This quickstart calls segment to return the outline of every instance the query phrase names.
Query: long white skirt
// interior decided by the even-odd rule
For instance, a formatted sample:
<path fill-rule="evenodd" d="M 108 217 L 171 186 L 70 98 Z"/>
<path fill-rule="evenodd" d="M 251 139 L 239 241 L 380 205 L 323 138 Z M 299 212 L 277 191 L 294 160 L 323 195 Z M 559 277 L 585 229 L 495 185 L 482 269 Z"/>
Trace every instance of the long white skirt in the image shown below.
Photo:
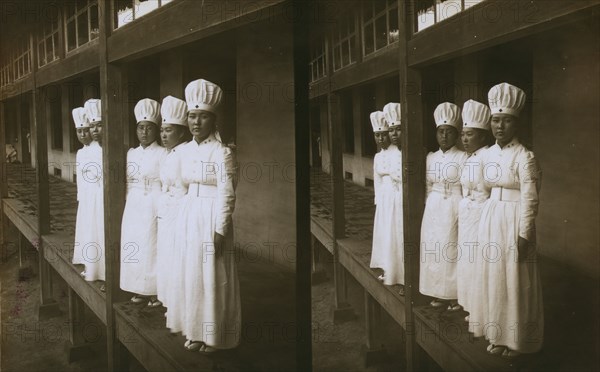
<path fill-rule="evenodd" d="M 531 353 L 539 351 L 542 346 L 544 331 L 544 317 L 541 285 L 535 260 L 518 263 L 518 234 L 520 215 L 520 204 L 516 202 L 507 202 L 488 199 L 483 208 L 479 230 L 479 238 L 483 260 L 476 270 L 474 284 L 474 294 L 479 300 L 480 306 L 471 307 L 470 330 L 474 332 L 475 337 L 485 336 L 492 344 L 503 345 L 522 353 Z"/>
<path fill-rule="evenodd" d="M 430 193 L 426 203 L 422 224 L 421 233 L 420 290 L 421 294 L 448 300 L 457 298 L 456 276 L 457 258 L 458 222 L 458 205 L 463 196 L 456 194 L 449 195 L 445 198 L 443 194 L 434 191 Z"/>
<path fill-rule="evenodd" d="M 157 290 L 157 297 L 163 304 L 163 306 L 168 307 L 168 296 L 169 292 L 178 290 L 177 283 L 182 281 L 175 277 L 181 274 L 174 266 L 175 237 L 177 230 L 177 219 L 180 206 L 181 196 L 171 196 L 166 193 L 161 193 L 158 204 L 157 244 L 157 252 L 156 256 L 157 266 L 156 274 Z"/>
<path fill-rule="evenodd" d="M 478 242 L 478 235 L 479 223 L 484 202 L 463 198 L 459 204 L 458 223 L 458 249 L 457 276 L 457 293 L 458 303 L 463 307 L 465 311 L 470 311 L 471 304 L 478 299 L 472 297 L 472 286 L 475 279 L 475 266 L 481 263 L 481 256 L 480 252 L 481 247 Z"/>
<path fill-rule="evenodd" d="M 105 254 L 104 231 L 103 194 L 103 189 L 98 185 L 92 184 L 85 188 L 85 193 L 79 202 L 76 219 L 75 242 L 74 249 L 73 264 L 85 264 L 85 281 L 105 280 Z"/>
<path fill-rule="evenodd" d="M 178 220 L 178 233 L 176 239 L 176 247 L 182 250 L 173 257 L 179 261 L 180 270 L 183 274 L 182 291 L 172 291 L 168 299 L 167 326 L 173 332 L 181 332 L 190 340 L 201 341 L 212 347 L 222 349 L 234 348 L 239 344 L 241 335 L 241 304 L 238 279 L 231 226 L 227 235 L 222 257 L 215 258 L 213 243 L 216 219 L 216 197 L 196 197 L 187 195 L 183 200 Z M 184 244 L 179 244 L 182 239 Z"/>
<path fill-rule="evenodd" d="M 402 191 L 401 186 L 398 191 L 393 185 L 384 183 L 379 191 L 379 197 L 374 220 L 372 254 L 370 264 L 370 268 L 379 268 L 383 269 L 385 274 L 384 281 L 384 285 L 404 284 L 404 265 L 403 228 Z"/>
<path fill-rule="evenodd" d="M 128 193 L 122 221 L 120 286 L 123 290 L 142 295 L 156 295 L 156 256 L 157 234 L 157 204 L 160 191 L 146 192 L 142 189 L 133 189 Z"/>

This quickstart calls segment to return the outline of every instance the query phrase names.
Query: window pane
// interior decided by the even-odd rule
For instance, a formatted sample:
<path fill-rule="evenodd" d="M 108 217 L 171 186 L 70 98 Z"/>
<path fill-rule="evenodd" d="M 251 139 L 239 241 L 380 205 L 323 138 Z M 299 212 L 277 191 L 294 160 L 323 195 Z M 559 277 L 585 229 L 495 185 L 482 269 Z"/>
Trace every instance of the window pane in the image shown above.
<path fill-rule="evenodd" d="M 420 10 L 418 13 L 417 22 L 417 31 L 421 31 L 433 25 L 435 22 L 434 7 L 432 6 L 424 10 Z"/>
<path fill-rule="evenodd" d="M 398 17 L 397 8 L 395 8 L 390 11 L 389 16 L 388 42 L 388 43 L 392 43 L 399 40 L 399 34 Z"/>
<path fill-rule="evenodd" d="M 38 66 L 42 66 L 46 64 L 46 55 L 44 51 L 44 42 L 42 42 L 38 44 Z"/>
<path fill-rule="evenodd" d="M 341 48 L 340 46 L 336 46 L 334 50 L 334 70 L 337 70 L 341 68 Z"/>
<path fill-rule="evenodd" d="M 117 14 L 117 18 L 116 27 L 120 27 L 132 21 L 133 21 L 133 0 L 117 0 L 115 4 Z"/>
<path fill-rule="evenodd" d="M 68 18 L 72 17 L 75 13 L 76 9 L 75 8 L 75 2 L 72 0 L 68 0 L 70 1 L 66 1 L 66 17 Z"/>
<path fill-rule="evenodd" d="M 58 40 L 58 32 L 57 32 L 52 35 L 53 47 L 53 59 L 57 59 L 58 57 L 58 45 L 59 47 Z"/>
<path fill-rule="evenodd" d="M 356 42 L 356 38 L 357 37 L 353 36 L 349 39 L 350 57 L 350 62 L 355 62 L 356 60 L 356 59 L 355 52 L 356 54 L 355 48 Z"/>
<path fill-rule="evenodd" d="M 48 63 L 54 60 L 54 49 L 52 43 L 52 37 L 50 37 L 46 39 L 46 59 L 47 63 Z"/>
<path fill-rule="evenodd" d="M 449 18 L 461 12 L 461 0 L 446 0 L 442 2 L 441 0 L 437 0 L 436 8 L 437 14 L 437 22 L 439 22 Z"/>
<path fill-rule="evenodd" d="M 137 19 L 145 15 L 158 8 L 158 0 L 135 0 L 135 18 Z"/>
<path fill-rule="evenodd" d="M 365 26 L 364 33 L 364 41 L 365 55 L 372 53 L 375 49 L 374 50 L 373 31 L 373 23 L 368 24 L 370 25 Z"/>
<path fill-rule="evenodd" d="M 77 33 L 78 41 L 78 46 L 81 46 L 89 41 L 88 28 L 88 19 L 87 12 L 84 12 L 78 16 L 77 22 L 77 26 L 78 34 Z"/>
<path fill-rule="evenodd" d="M 387 32 L 386 21 L 386 17 L 385 15 L 376 19 L 375 27 L 376 45 L 376 50 L 380 49 L 387 45 Z"/>
<path fill-rule="evenodd" d="M 90 40 L 92 40 L 98 37 L 99 35 L 99 30 L 98 9 L 98 5 L 94 5 L 89 8 L 90 24 Z"/>
<path fill-rule="evenodd" d="M 342 43 L 342 64 L 343 66 L 347 66 L 350 62 L 350 61 L 348 42 L 346 41 Z"/>
<path fill-rule="evenodd" d="M 87 8 L 88 2 L 88 0 L 77 0 L 77 10 L 78 12 L 86 8 Z"/>
<path fill-rule="evenodd" d="M 75 21 L 73 20 L 67 23 L 67 40 L 68 50 L 70 51 L 76 48 L 76 40 Z"/>

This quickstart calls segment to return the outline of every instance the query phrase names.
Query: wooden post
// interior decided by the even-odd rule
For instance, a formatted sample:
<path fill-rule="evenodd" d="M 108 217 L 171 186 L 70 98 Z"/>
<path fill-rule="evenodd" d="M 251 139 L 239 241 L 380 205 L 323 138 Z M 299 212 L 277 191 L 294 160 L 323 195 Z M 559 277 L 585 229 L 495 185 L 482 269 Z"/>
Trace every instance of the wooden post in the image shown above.
<path fill-rule="evenodd" d="M 340 140 L 342 132 L 341 128 L 340 105 L 340 95 L 334 92 L 329 92 L 327 96 L 328 110 L 328 118 L 330 153 L 331 162 L 330 165 L 330 177 L 332 186 L 333 202 L 332 220 L 334 281 L 335 291 L 335 307 L 333 311 L 333 319 L 334 323 L 338 323 L 354 319 L 356 316 L 348 301 L 347 295 L 346 272 L 339 259 L 339 246 L 337 240 L 345 237 L 344 185 L 343 170 L 343 161 L 342 144 Z"/>
<path fill-rule="evenodd" d="M 39 320 L 41 320 L 60 315 L 58 304 L 52 297 L 52 281 L 51 268 L 45 257 L 42 236 L 50 233 L 50 218 L 48 156 L 48 135 L 47 100 L 45 89 L 37 86 L 37 81 L 36 77 L 38 68 L 37 59 L 37 49 L 34 38 L 35 30 L 32 30 L 30 36 L 31 55 L 33 60 L 32 69 L 33 90 L 32 92 L 33 124 L 34 129 L 32 137 L 32 142 L 36 149 L 36 179 L 38 203 L 37 207 L 38 217 L 38 240 L 33 244 L 38 250 L 38 273 L 40 284 L 40 303 L 38 313 Z"/>
<path fill-rule="evenodd" d="M 367 289 L 363 289 L 364 293 L 365 315 L 365 328 L 366 340 L 365 363 L 365 367 L 369 367 L 376 364 L 382 363 L 388 359 L 387 353 L 381 342 L 379 342 L 380 338 L 377 336 L 380 331 L 381 319 L 381 307 L 369 293 Z"/>
<path fill-rule="evenodd" d="M 123 142 L 123 136 L 126 129 L 128 103 L 127 90 L 127 78 L 125 69 L 117 65 L 108 63 L 107 43 L 112 29 L 112 13 L 111 2 L 100 1 L 98 4 L 100 27 L 99 45 L 100 67 L 100 86 L 102 106 L 103 140 L 102 138 L 103 165 L 105 250 L 106 280 L 106 319 L 108 366 L 109 371 L 127 370 L 127 351 L 118 339 L 116 327 L 116 315 L 113 307 L 115 303 L 126 299 L 120 288 L 120 245 L 121 223 L 125 200 L 125 148 Z"/>
<path fill-rule="evenodd" d="M 399 76 L 400 93 L 402 109 L 402 130 L 401 145 L 404 176 L 403 195 L 404 246 L 405 282 L 405 304 L 406 316 L 404 329 L 406 334 L 406 358 L 408 371 L 420 370 L 420 363 L 424 354 L 416 342 L 413 306 L 422 302 L 424 298 L 419 292 L 420 230 L 425 198 L 424 181 L 425 170 L 423 125 L 422 120 L 421 77 L 419 71 L 408 67 L 407 60 L 408 53 L 407 44 L 412 34 L 412 21 L 410 17 L 415 14 L 414 1 L 408 2 L 399 2 L 399 29 L 400 57 Z"/>
<path fill-rule="evenodd" d="M 86 324 L 85 309 L 86 305 L 70 286 L 68 289 L 69 317 L 69 339 L 66 343 L 67 360 L 70 363 L 90 357 L 93 353 L 91 348 L 86 343 L 84 332 Z"/>
<path fill-rule="evenodd" d="M 8 257 L 8 240 L 6 236 L 8 227 L 8 219 L 5 217 L 3 207 L 3 199 L 8 197 L 7 182 L 8 182 L 7 167 L 5 152 L 6 142 L 6 127 L 4 114 L 4 102 L 0 102 L 0 151 L 2 151 L 2 155 L 0 161 L 0 252 L 3 263 Z"/>

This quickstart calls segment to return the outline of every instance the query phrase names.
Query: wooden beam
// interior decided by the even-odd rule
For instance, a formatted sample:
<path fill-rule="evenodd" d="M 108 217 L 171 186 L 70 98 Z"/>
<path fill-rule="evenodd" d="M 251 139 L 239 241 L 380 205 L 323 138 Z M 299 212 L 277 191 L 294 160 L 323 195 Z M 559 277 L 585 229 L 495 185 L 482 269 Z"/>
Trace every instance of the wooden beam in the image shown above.
<path fill-rule="evenodd" d="M 240 0 L 227 0 L 223 1 L 211 0 L 202 1 L 192 0 L 181 0 L 164 8 L 160 8 L 145 16 L 115 30 L 112 36 L 108 40 L 109 62 L 134 59 L 160 52 L 219 33 L 257 21 L 272 19 L 276 16 L 282 17 L 291 23 L 293 18 L 289 2 L 282 0 L 271 0 L 263 2 L 248 2 Z"/>
<path fill-rule="evenodd" d="M 118 339 L 115 314 L 113 304 L 125 299 L 124 293 L 120 288 L 120 247 L 121 223 L 125 200 L 125 148 L 123 142 L 124 131 L 126 127 L 128 102 L 126 89 L 127 79 L 125 69 L 108 62 L 108 39 L 112 30 L 112 11 L 111 2 L 98 2 L 100 31 L 99 41 L 100 73 L 100 87 L 102 106 L 103 137 L 102 141 L 103 163 L 105 259 L 106 271 L 106 320 L 108 367 L 109 371 L 127 370 L 127 351 Z"/>
<path fill-rule="evenodd" d="M 408 57 L 412 51 L 409 45 L 411 34 L 412 20 L 408 18 L 414 13 L 414 1 L 399 4 L 399 57 L 398 64 L 401 104 L 402 128 L 401 145 L 403 168 L 403 216 L 405 283 L 405 322 L 404 326 L 406 333 L 406 351 L 407 371 L 421 370 L 420 362 L 423 356 L 416 343 L 415 332 L 413 306 L 422 300 L 419 290 L 420 232 L 421 222 L 425 199 L 424 190 L 424 176 L 425 172 L 424 157 L 424 139 L 422 114 L 421 83 L 420 72 L 407 66 Z"/>
<path fill-rule="evenodd" d="M 33 78 L 31 75 L 5 86 L 0 89 L 0 101 L 4 101 L 8 99 L 13 98 L 28 92 L 32 91 L 34 86 Z"/>
<path fill-rule="evenodd" d="M 67 57 L 57 62 L 54 62 L 42 67 L 38 72 L 36 79 L 38 86 L 44 86 L 53 83 L 63 82 L 91 71 L 95 71 L 98 67 L 99 51 L 99 45 L 97 40 L 93 40 L 76 52 L 72 53 Z"/>
<path fill-rule="evenodd" d="M 534 0 L 530 1 L 508 0 L 487 0 L 449 19 L 434 25 L 414 35 L 408 42 L 408 66 L 414 66 L 430 64 L 453 58 L 459 55 L 470 53 L 523 37 L 591 15 L 593 10 L 597 12 L 600 7 L 598 1 L 590 0 L 567 1 L 559 0 Z"/>

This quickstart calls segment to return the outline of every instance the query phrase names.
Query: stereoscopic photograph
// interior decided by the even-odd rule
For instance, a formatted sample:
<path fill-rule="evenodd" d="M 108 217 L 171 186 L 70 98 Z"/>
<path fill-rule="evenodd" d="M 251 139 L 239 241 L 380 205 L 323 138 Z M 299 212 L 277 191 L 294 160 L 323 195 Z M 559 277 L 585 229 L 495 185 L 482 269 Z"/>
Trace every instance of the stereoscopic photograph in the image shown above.
<path fill-rule="evenodd" d="M 600 171 L 600 1 L 591 0 L 0 0 L 0 147 L 6 150 L 0 161 L 0 371 L 316 371 L 597 371 L 600 346 Z"/>

